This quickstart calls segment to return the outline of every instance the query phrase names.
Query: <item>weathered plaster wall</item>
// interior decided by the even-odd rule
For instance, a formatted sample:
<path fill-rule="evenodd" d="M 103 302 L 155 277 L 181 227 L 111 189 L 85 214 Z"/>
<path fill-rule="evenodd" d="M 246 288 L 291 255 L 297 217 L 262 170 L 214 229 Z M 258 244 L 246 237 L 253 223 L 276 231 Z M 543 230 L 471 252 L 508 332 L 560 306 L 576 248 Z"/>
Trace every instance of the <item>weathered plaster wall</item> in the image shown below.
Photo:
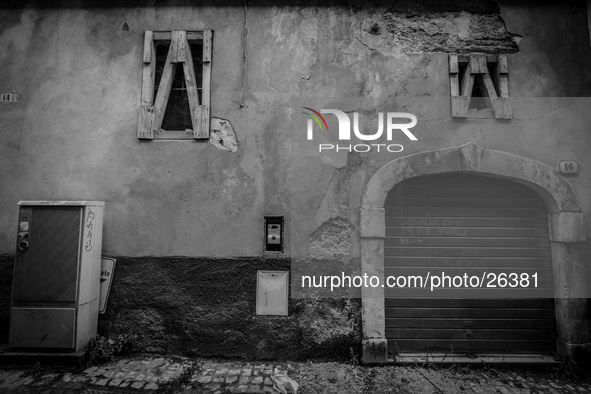
<path fill-rule="evenodd" d="M 441 52 L 451 48 L 517 51 L 512 35 L 521 34 L 520 52 L 510 57 L 510 89 L 514 97 L 581 96 L 591 89 L 584 7 L 573 10 L 572 6 L 501 6 L 499 15 L 493 2 L 477 7 L 468 2 L 451 2 L 446 6 L 404 2 L 372 7 L 251 7 L 249 11 L 248 68 L 246 75 L 243 54 L 244 9 L 237 7 L 158 7 L 78 9 L 28 8 L 2 11 L 0 86 L 3 92 L 19 92 L 20 102 L 0 106 L 0 128 L 4 142 L 0 148 L 2 198 L 0 252 L 12 253 L 17 200 L 24 199 L 99 199 L 107 201 L 104 252 L 110 255 L 260 256 L 262 245 L 261 217 L 265 213 L 289 215 L 292 189 L 287 181 L 290 159 L 288 137 L 293 114 L 289 107 L 291 97 L 368 96 L 378 109 L 397 108 L 397 96 L 443 98 L 438 109 L 419 113 L 418 143 L 408 144 L 403 154 L 472 142 L 537 159 L 554 166 L 563 158 L 579 159 L 582 173 L 572 181 L 589 207 L 586 147 L 589 143 L 585 125 L 575 117 L 560 133 L 542 118 L 565 110 L 549 100 L 541 101 L 537 113 L 517 108 L 512 122 L 451 120 L 447 106 L 448 91 L 446 54 L 406 52 Z M 207 143 L 138 141 L 135 136 L 140 88 L 140 59 L 143 29 L 204 28 L 214 29 L 212 115 L 230 120 L 237 132 L 240 147 L 237 153 L 223 152 Z M 325 193 L 348 193 L 349 180 L 340 175 L 333 179 L 331 171 L 348 172 L 357 189 L 376 167 L 402 154 L 390 154 L 346 159 L 346 169 L 310 168 L 310 175 L 327 174 L 316 186 L 321 210 L 318 226 L 332 217 L 345 215 Z M 347 201 L 340 199 L 339 207 L 359 206 L 359 191 Z M 243 108 L 240 106 L 244 75 L 248 76 Z M 365 30 L 374 20 L 381 23 L 377 33 Z M 432 48 L 425 44 L 444 33 L 440 43 Z M 328 187 L 328 179 L 341 183 L 339 187 Z M 456 31 L 442 20 L 454 19 Z M 414 26 L 416 18 L 426 20 Z M 121 30 L 126 22 L 130 31 Z"/>
<path fill-rule="evenodd" d="M 584 6 L 545 3 L 481 2 L 459 0 L 341 5 L 252 5 L 248 7 L 248 41 L 244 41 L 244 6 L 238 5 L 192 7 L 162 2 L 142 6 L 82 8 L 76 4 L 61 8 L 33 7 L 0 9 L 0 92 L 19 92 L 19 103 L 0 105 L 0 253 L 11 254 L 14 250 L 18 200 L 95 199 L 106 201 L 103 254 L 120 258 L 108 317 L 101 321 L 103 333 L 136 328 L 143 330 L 142 350 L 181 351 L 188 342 L 194 354 L 217 354 L 204 337 L 222 344 L 224 355 L 278 356 L 281 341 L 306 343 L 301 353 L 319 354 L 308 336 L 317 334 L 312 325 L 326 329 L 333 320 L 306 321 L 306 316 L 322 316 L 324 305 L 292 300 L 291 318 L 274 320 L 253 317 L 255 270 L 288 266 L 262 257 L 262 215 L 285 215 L 290 224 L 292 207 L 298 208 L 298 223 L 286 236 L 302 242 L 311 257 L 360 261 L 359 210 L 366 181 L 384 164 L 403 155 L 472 143 L 486 148 L 516 154 L 556 167 L 563 158 L 580 162 L 580 174 L 569 177 L 586 217 L 591 217 L 589 100 L 568 98 L 589 95 L 591 88 L 591 59 Z M 240 144 L 237 153 L 223 151 L 205 142 L 138 141 L 136 135 L 141 75 L 142 34 L 144 30 L 198 29 L 214 29 L 211 115 L 231 121 Z M 406 142 L 404 153 L 308 155 L 300 163 L 293 160 L 294 129 L 304 131 L 300 110 L 291 106 L 312 97 L 322 103 L 325 97 L 361 97 L 362 106 L 346 108 L 370 116 L 378 111 L 410 111 L 418 116 L 417 142 Z M 510 52 L 509 63 L 514 120 L 454 120 L 450 118 L 447 51 Z M 331 335 L 347 349 L 355 331 L 340 335 L 337 322 Z M 192 317 L 182 321 L 182 329 L 166 325 L 175 317 L 168 309 Z M 210 296 L 199 290 L 199 285 L 218 295 L 220 310 L 212 309 Z M 274 329 L 286 331 L 266 342 L 258 334 Z M 10 255 L 2 261 L 2 278 L 10 278 Z M 336 315 L 347 316 L 354 307 L 336 305 Z M 238 322 L 227 336 L 219 328 L 225 322 Z M 235 349 L 247 336 L 261 339 Z M 205 311 L 211 318 L 209 323 L 197 315 Z M 244 44 L 248 55 L 248 68 L 244 61 Z M 168 256 L 185 256 L 189 259 L 175 260 Z"/>

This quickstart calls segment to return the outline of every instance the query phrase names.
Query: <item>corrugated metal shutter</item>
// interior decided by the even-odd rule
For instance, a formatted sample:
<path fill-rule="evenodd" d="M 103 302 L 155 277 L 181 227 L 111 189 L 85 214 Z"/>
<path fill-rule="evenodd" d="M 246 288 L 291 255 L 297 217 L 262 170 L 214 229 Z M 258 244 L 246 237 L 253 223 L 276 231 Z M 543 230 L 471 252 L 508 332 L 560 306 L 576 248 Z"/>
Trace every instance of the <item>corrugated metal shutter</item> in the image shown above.
<path fill-rule="evenodd" d="M 402 182 L 393 188 L 386 200 L 385 276 L 414 275 L 420 270 L 434 274 L 442 271 L 455 274 L 464 273 L 481 275 L 483 271 L 500 273 L 519 272 L 538 273 L 540 285 L 547 291 L 534 293 L 548 298 L 511 299 L 502 297 L 486 299 L 454 297 L 454 290 L 438 290 L 428 295 L 408 289 L 385 288 L 386 335 L 390 351 L 394 353 L 405 352 L 511 353 L 547 353 L 555 350 L 555 315 L 552 294 L 552 266 L 545 203 L 533 190 L 514 182 L 465 174 L 450 174 L 419 177 Z"/>

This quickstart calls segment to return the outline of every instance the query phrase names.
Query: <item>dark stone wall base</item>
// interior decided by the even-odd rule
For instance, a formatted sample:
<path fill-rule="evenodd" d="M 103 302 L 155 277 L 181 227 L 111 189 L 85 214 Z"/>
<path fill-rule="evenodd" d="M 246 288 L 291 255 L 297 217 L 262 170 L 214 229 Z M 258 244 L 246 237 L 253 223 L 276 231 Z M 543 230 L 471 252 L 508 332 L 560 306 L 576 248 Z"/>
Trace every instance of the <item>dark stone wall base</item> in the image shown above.
<path fill-rule="evenodd" d="M 192 356 L 223 357 L 250 359 L 300 359 L 316 358 L 349 359 L 351 350 L 359 355 L 361 342 L 360 299 L 289 299 L 289 317 L 256 316 L 256 284 L 257 270 L 290 271 L 290 259 L 256 258 L 237 258 L 231 259 L 168 257 L 118 257 L 106 313 L 99 316 L 99 335 L 113 335 L 136 332 L 135 351 Z M 11 283 L 14 256 L 6 255 L 0 258 L 0 338 L 7 342 Z"/>

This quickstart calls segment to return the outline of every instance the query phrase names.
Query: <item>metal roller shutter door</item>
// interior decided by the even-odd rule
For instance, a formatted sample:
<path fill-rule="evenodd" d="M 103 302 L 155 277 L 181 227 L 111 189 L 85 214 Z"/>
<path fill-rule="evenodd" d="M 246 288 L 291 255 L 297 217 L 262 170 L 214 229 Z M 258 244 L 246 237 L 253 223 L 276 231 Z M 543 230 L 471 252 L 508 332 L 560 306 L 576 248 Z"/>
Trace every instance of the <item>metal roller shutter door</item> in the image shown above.
<path fill-rule="evenodd" d="M 413 275 L 418 271 L 478 274 L 484 272 L 537 272 L 542 290 L 534 294 L 537 298 L 480 298 L 463 295 L 458 298 L 454 290 L 437 290 L 428 295 L 408 289 L 385 288 L 386 335 L 390 352 L 527 353 L 547 353 L 555 351 L 555 315 L 552 294 L 552 266 L 545 203 L 533 190 L 515 182 L 465 174 L 447 174 L 413 178 L 396 185 L 389 194 L 385 202 L 386 222 L 386 236 L 384 244 L 385 276 Z"/>

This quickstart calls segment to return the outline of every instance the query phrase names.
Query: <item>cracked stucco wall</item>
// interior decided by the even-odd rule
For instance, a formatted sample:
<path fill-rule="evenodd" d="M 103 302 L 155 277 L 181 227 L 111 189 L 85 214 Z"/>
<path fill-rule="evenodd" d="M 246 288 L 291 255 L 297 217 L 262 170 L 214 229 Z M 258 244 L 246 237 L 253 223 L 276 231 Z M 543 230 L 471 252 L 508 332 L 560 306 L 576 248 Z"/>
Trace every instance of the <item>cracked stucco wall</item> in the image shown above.
<path fill-rule="evenodd" d="M 450 118 L 446 100 L 449 95 L 446 51 L 473 50 L 515 52 L 510 58 L 510 87 L 513 97 L 544 96 L 580 96 L 589 91 L 588 46 L 584 46 L 585 10 L 572 6 L 516 7 L 507 3 L 459 1 L 337 5 L 331 7 L 254 5 L 249 9 L 247 50 L 248 68 L 244 61 L 244 12 L 243 8 L 174 6 L 103 8 L 1 8 L 1 92 L 19 92 L 19 104 L 1 104 L 0 115 L 3 204 L 0 219 L 5 224 L 16 221 L 16 202 L 22 199 L 98 199 L 107 201 L 104 254 L 133 256 L 150 255 L 225 256 L 260 255 L 263 235 L 245 228 L 260 228 L 263 214 L 289 215 L 294 199 L 288 175 L 294 166 L 290 144 L 292 123 L 299 121 L 290 107 L 293 97 L 364 97 L 364 107 L 348 109 L 369 116 L 377 110 L 388 111 L 402 107 L 401 97 L 440 98 L 442 103 L 419 114 L 419 143 L 408 145 L 404 154 L 471 141 L 548 161 L 552 165 L 570 151 L 546 126 L 536 130 L 523 123 L 531 115 L 517 112 L 511 126 L 481 122 L 460 124 Z M 174 142 L 139 142 L 135 136 L 141 77 L 142 32 L 147 29 L 164 30 L 181 27 L 212 28 L 214 33 L 211 115 L 232 125 L 241 149 L 221 151 L 212 143 Z M 307 198 L 313 199 L 308 236 L 329 219 L 344 217 L 355 227 L 359 190 L 374 168 L 393 157 L 389 155 L 361 156 L 351 162 L 346 155 L 328 155 L 313 166 L 307 176 L 311 179 L 330 173 L 330 166 L 344 173 L 318 181 Z M 8 225 L 0 230 L 0 252 L 12 253 L 13 230 Z M 583 161 L 585 156 L 574 143 L 572 157 Z M 547 141 L 533 150 L 527 141 Z M 513 38 L 523 36 L 518 49 Z M 380 25 L 377 31 L 370 29 L 374 21 Z M 521 143 L 510 145 L 516 134 Z M 578 177 L 572 182 L 587 184 Z"/>

